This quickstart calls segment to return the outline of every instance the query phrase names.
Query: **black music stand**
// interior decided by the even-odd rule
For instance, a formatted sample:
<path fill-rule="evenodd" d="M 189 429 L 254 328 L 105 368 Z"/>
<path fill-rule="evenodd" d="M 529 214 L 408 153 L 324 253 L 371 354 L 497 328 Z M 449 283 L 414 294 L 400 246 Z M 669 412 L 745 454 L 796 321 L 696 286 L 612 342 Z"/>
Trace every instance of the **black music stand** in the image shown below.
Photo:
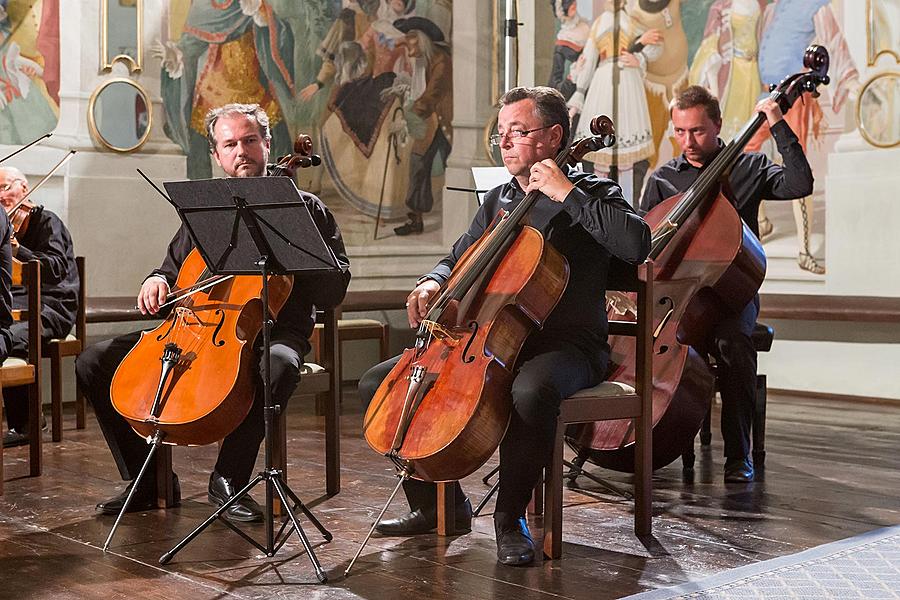
<path fill-rule="evenodd" d="M 276 536 L 274 532 L 273 504 L 275 490 L 312 563 L 319 581 L 326 582 L 327 577 L 294 513 L 298 507 L 328 542 L 332 539 L 331 535 L 283 480 L 282 472 L 272 464 L 275 417 L 282 407 L 272 404 L 270 375 L 270 329 L 272 324 L 268 310 L 268 276 L 315 271 L 335 271 L 339 269 L 335 255 L 325 243 L 293 181 L 285 177 L 254 177 L 168 182 L 164 184 L 173 204 L 210 271 L 215 274 L 236 275 L 258 275 L 262 277 L 264 422 L 265 426 L 265 468 L 253 479 L 173 548 L 160 557 L 159 564 L 167 564 L 172 557 L 260 482 L 266 481 L 265 525 L 266 529 L 266 546 L 262 545 L 223 518 L 224 523 L 269 557 L 274 556 L 292 532 L 285 520 Z"/>

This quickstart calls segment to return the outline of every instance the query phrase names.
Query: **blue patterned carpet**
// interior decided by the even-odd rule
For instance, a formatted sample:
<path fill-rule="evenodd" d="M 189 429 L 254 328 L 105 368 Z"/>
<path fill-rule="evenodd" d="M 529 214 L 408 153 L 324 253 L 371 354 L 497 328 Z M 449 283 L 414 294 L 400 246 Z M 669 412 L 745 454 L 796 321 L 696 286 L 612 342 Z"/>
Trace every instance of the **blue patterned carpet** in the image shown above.
<path fill-rule="evenodd" d="M 625 600 L 655 600 L 688 599 L 716 600 L 747 599 L 841 599 L 900 599 L 900 525 L 874 531 L 851 538 L 816 547 L 802 552 L 733 569 L 705 579 L 669 588 L 654 590 L 630 596 Z"/>

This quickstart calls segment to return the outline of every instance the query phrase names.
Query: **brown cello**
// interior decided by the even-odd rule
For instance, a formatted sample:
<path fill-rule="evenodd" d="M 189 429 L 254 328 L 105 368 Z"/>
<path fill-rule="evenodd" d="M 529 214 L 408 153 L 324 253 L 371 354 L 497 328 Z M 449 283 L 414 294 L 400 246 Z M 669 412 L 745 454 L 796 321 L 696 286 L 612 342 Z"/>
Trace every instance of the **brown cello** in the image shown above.
<path fill-rule="evenodd" d="M 222 439 L 237 427 L 249 412 L 253 400 L 255 357 L 253 343 L 262 328 L 262 278 L 255 276 L 212 275 L 195 247 L 187 256 L 179 271 L 175 287 L 163 307 L 172 307 L 167 318 L 154 330 L 142 333 L 140 340 L 120 364 L 113 378 L 110 392 L 113 405 L 139 435 L 149 438 L 158 436 L 163 443 L 179 445 L 204 445 Z M 293 153 L 280 158 L 278 164 L 267 167 L 271 175 L 283 175 L 298 167 L 311 166 L 318 157 L 312 154 L 312 142 L 308 135 L 299 135 L 295 141 Z M 269 289 L 268 306 L 270 315 L 276 316 L 290 295 L 293 280 L 291 276 L 271 275 L 267 277 Z"/>
<path fill-rule="evenodd" d="M 419 326 L 414 347 L 405 350 L 399 362 L 380 385 L 366 413 L 363 427 L 366 440 L 373 449 L 391 458 L 405 476 L 435 482 L 461 479 L 481 466 L 494 453 L 506 429 L 511 409 L 510 390 L 516 358 L 525 339 L 552 311 L 565 290 L 569 274 L 567 260 L 541 237 L 540 233 L 522 222 L 542 194 L 533 190 L 510 212 L 500 213 L 485 234 L 463 254 L 440 292 L 430 300 L 428 313 Z M 585 153 L 607 147 L 614 142 L 612 122 L 604 115 L 591 121 L 593 135 L 561 151 L 555 160 L 559 166 L 577 163 Z"/>
<path fill-rule="evenodd" d="M 742 221 L 721 185 L 745 146 L 765 121 L 765 115 L 756 114 L 703 171 L 687 191 L 668 199 L 651 210 L 644 218 L 652 229 L 650 258 L 654 261 L 655 314 L 653 392 L 653 469 L 661 468 L 679 457 L 693 440 L 708 409 L 708 399 L 714 390 L 714 379 L 707 362 L 693 347 L 702 345 L 722 317 L 739 313 L 755 296 L 765 276 L 766 256 L 757 238 Z M 634 434 L 630 419 L 572 426 L 567 433 L 567 442 L 583 457 L 605 468 L 632 473 L 634 468 Z M 773 89 L 771 96 L 785 114 L 805 91 L 818 96 L 816 86 L 828 83 L 829 56 L 822 46 L 809 46 L 803 59 L 808 71 L 792 75 Z M 610 379 L 633 384 L 635 378 L 633 338 L 611 336 Z M 633 311 L 612 305 L 609 320 L 635 318 Z"/>

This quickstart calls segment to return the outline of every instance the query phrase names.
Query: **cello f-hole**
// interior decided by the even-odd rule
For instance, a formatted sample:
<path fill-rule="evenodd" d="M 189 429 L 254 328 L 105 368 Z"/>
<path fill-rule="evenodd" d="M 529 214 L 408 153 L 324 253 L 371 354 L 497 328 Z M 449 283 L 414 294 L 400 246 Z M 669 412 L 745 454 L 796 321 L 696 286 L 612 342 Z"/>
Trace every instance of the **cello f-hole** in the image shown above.
<path fill-rule="evenodd" d="M 224 323 L 225 319 L 225 314 L 223 310 L 217 309 L 214 314 L 219 316 L 220 319 L 213 333 L 212 342 L 215 347 L 222 347 L 225 343 L 225 339 L 217 340 L 217 337 Z"/>
<path fill-rule="evenodd" d="M 469 349 L 478 332 L 479 326 L 477 322 L 473 320 L 469 324 L 469 328 L 472 332 L 463 351 L 462 356 L 462 362 L 466 364 L 472 363 L 476 358 L 474 354 L 469 355 Z"/>
<path fill-rule="evenodd" d="M 161 341 L 169 336 L 173 329 L 178 318 L 179 317 L 173 313 L 171 322 L 169 328 L 162 334 L 157 337 L 157 341 Z"/>

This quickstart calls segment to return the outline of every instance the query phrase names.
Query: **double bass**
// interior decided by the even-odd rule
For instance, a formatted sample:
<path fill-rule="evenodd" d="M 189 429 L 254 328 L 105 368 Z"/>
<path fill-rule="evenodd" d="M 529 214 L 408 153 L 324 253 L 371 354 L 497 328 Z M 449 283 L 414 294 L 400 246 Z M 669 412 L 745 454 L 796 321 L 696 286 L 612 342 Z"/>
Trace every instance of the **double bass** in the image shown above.
<path fill-rule="evenodd" d="M 366 440 L 374 450 L 389 457 L 405 476 L 434 482 L 458 480 L 475 471 L 494 453 L 506 429 L 511 411 L 511 388 L 517 356 L 527 336 L 544 322 L 562 296 L 568 281 L 569 268 L 566 259 L 533 228 L 522 223 L 542 194 L 533 190 L 510 212 L 501 212 L 483 235 L 459 259 L 443 289 L 429 301 L 428 310 L 418 329 L 414 346 L 405 350 L 399 361 L 377 389 L 365 416 L 363 427 Z M 615 137 L 611 120 L 602 115 L 591 122 L 592 135 L 561 151 L 555 159 L 557 165 L 577 164 L 585 153 L 613 145 Z"/>
<path fill-rule="evenodd" d="M 748 142 L 765 121 L 765 115 L 757 113 L 707 166 L 687 191 L 670 198 L 653 208 L 644 218 L 651 227 L 651 259 L 654 263 L 655 312 L 654 316 L 653 429 L 653 470 L 668 465 L 683 453 L 701 427 L 715 383 L 707 361 L 695 348 L 702 346 L 717 323 L 726 316 L 737 314 L 753 299 L 764 279 L 767 259 L 759 241 L 743 221 L 728 198 L 729 191 L 724 181 Z M 581 458 L 616 471 L 632 472 L 634 468 L 634 434 L 630 419 L 570 426 L 565 438 Z M 809 70 L 791 76 L 772 88 L 770 96 L 785 114 L 805 92 L 818 96 L 817 86 L 828 83 L 829 56 L 824 47 L 814 45 L 806 49 L 803 65 Z M 610 379 L 633 384 L 635 380 L 633 338 L 611 336 Z M 628 308 L 611 302 L 609 319 L 634 319 L 636 315 Z"/>

